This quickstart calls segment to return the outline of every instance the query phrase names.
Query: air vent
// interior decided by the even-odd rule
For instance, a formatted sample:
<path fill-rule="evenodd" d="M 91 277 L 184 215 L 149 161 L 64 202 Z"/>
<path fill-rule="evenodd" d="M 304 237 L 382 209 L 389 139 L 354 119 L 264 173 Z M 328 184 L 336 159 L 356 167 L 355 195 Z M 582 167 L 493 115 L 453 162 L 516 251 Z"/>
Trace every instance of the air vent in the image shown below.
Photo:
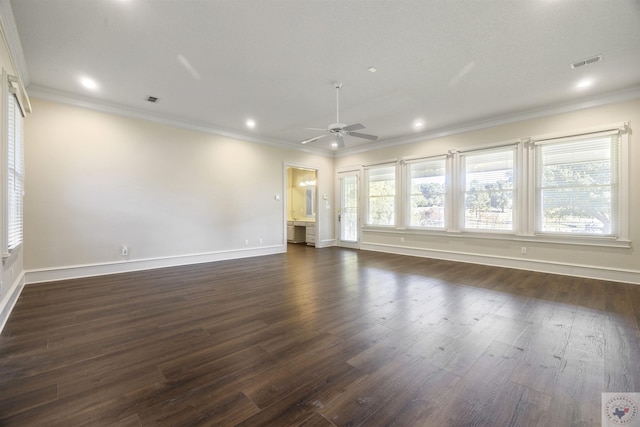
<path fill-rule="evenodd" d="M 155 103 L 159 102 L 159 98 L 157 97 L 152 96 L 148 96 L 145 100 L 151 103 Z"/>
<path fill-rule="evenodd" d="M 577 61 L 571 64 L 570 63 L 570 67 L 574 69 L 577 68 L 587 65 L 599 62 L 603 59 L 603 55 L 599 55 L 578 61 Z"/>

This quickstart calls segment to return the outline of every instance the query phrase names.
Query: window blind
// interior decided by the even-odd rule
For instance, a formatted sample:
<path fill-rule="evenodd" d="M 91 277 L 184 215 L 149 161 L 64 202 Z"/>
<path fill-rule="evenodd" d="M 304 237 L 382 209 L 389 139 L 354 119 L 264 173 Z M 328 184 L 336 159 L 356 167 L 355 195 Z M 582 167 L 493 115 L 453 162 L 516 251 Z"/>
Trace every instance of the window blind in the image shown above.
<path fill-rule="evenodd" d="M 618 179 L 619 135 L 615 134 L 588 136 L 577 139 L 550 142 L 537 146 L 538 180 L 537 201 L 539 208 L 536 227 L 539 233 L 559 233 L 613 235 L 617 233 Z"/>
<path fill-rule="evenodd" d="M 501 149 L 470 152 L 463 155 L 464 179 L 464 204 L 465 208 L 464 217 L 464 229 L 483 230 L 487 231 L 496 230 L 513 230 L 514 183 L 515 169 L 515 148 L 509 147 Z"/>
<path fill-rule="evenodd" d="M 8 223 L 7 238 L 8 251 L 11 251 L 23 243 L 23 204 L 24 182 L 24 156 L 23 133 L 23 119 L 22 112 L 18 104 L 15 94 L 9 92 L 8 107 L 8 149 L 7 160 L 8 164 L 7 197 L 7 219 Z"/>

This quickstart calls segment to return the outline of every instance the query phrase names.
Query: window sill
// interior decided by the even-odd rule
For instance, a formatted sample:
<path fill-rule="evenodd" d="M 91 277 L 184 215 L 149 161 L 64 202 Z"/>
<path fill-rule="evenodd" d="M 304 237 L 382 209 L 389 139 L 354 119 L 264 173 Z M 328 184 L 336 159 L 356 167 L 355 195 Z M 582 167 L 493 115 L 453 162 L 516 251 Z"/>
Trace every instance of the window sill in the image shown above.
<path fill-rule="evenodd" d="M 2 263 L 3 265 L 7 264 L 8 261 L 16 257 L 18 253 L 22 252 L 22 244 L 21 244 L 16 247 L 10 250 L 6 251 L 3 252 L 2 257 Z"/>
<path fill-rule="evenodd" d="M 467 230 L 458 232 L 410 228 L 412 229 L 404 229 L 391 227 L 373 226 L 365 226 L 361 229 L 363 233 L 384 233 L 404 235 L 413 235 L 469 239 L 490 240 L 497 240 L 517 242 L 543 243 L 552 244 L 617 248 L 626 249 L 631 248 L 631 241 L 624 239 L 617 239 L 612 237 L 566 236 L 535 235 L 531 236 L 518 235 L 506 232 L 472 232 Z"/>

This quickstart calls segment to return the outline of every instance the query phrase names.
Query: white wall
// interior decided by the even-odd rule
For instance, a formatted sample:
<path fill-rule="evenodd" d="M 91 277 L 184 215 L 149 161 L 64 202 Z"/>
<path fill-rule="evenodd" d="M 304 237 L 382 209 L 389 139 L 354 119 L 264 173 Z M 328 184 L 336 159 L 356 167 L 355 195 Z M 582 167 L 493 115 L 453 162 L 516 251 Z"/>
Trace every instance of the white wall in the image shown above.
<path fill-rule="evenodd" d="M 333 159 L 275 147 L 52 102 L 33 99 L 33 112 L 26 123 L 25 263 L 29 282 L 60 278 L 279 252 L 286 251 L 285 224 L 286 177 L 285 164 L 292 164 L 318 169 L 319 190 L 333 197 Z M 333 216 L 325 209 L 318 214 L 320 240 L 327 244 L 333 244 Z M 128 257 L 120 256 L 123 244 L 130 248 Z"/>
<path fill-rule="evenodd" d="M 392 232 L 364 231 L 361 248 L 489 264 L 640 283 L 640 253 L 637 249 L 640 239 L 640 148 L 639 140 L 640 128 L 640 99 L 540 118 L 464 133 L 342 157 L 336 159 L 336 170 L 356 165 L 374 164 L 394 159 L 405 159 L 446 154 L 449 149 L 462 149 L 512 141 L 532 136 L 565 132 L 629 121 L 632 131 L 629 137 L 630 152 L 628 159 L 630 166 L 629 223 L 629 236 L 632 243 L 631 248 L 615 248 L 580 246 L 564 244 L 520 241 L 509 238 L 495 240 L 416 233 L 406 230 L 396 230 Z M 522 246 L 527 246 L 527 255 L 519 254 Z"/>

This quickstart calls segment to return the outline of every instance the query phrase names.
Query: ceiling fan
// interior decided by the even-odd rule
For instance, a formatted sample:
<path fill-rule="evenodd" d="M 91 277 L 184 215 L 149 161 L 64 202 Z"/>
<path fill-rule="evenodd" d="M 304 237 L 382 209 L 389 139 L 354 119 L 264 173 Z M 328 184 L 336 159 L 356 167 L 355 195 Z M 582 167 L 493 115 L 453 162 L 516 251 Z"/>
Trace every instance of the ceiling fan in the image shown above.
<path fill-rule="evenodd" d="M 337 110 L 336 123 L 330 124 L 327 129 L 315 128 L 308 128 L 311 130 L 316 130 L 325 131 L 325 134 L 301 141 L 301 144 L 307 144 L 329 136 L 335 136 L 334 140 L 332 143 L 332 148 L 342 148 L 345 146 L 343 136 L 348 135 L 355 137 L 362 138 L 374 141 L 378 139 L 378 136 L 356 132 L 353 131 L 364 129 L 366 127 L 360 123 L 348 125 L 340 123 L 339 114 L 339 92 L 342 86 L 342 82 L 334 82 L 334 86 L 336 89 L 336 102 Z"/>

